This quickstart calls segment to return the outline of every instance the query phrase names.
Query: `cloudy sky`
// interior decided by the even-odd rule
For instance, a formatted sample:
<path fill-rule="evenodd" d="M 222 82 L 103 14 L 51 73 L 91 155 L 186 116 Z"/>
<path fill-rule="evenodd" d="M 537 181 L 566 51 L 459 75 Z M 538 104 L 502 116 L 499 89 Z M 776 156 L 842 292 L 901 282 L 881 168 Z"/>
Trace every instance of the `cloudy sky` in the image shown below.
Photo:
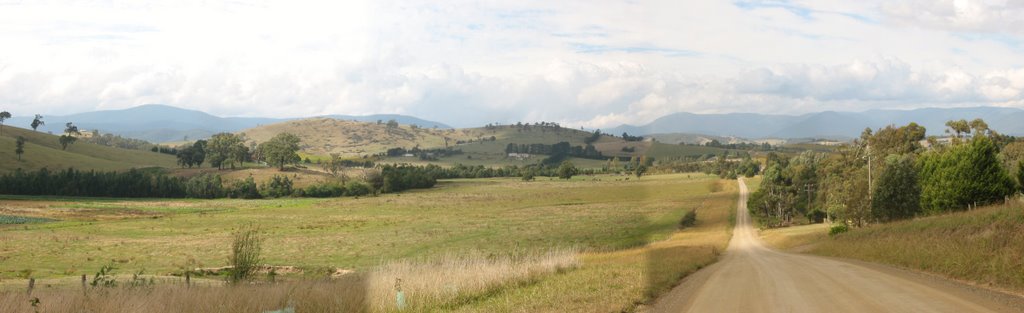
<path fill-rule="evenodd" d="M 158 103 L 200 110 L 223 116 L 301 116 L 332 114 L 402 113 L 465 127 L 489 122 L 556 121 L 572 126 L 609 127 L 624 123 L 641 124 L 670 113 L 683 111 L 702 113 L 747 112 L 796 114 L 826 110 L 861 111 L 869 109 L 992 105 L 1024 108 L 1024 0 L 794 1 L 425 1 L 421 2 L 355 1 L 90 1 L 0 0 L 0 108 L 18 115 L 71 113 Z"/>

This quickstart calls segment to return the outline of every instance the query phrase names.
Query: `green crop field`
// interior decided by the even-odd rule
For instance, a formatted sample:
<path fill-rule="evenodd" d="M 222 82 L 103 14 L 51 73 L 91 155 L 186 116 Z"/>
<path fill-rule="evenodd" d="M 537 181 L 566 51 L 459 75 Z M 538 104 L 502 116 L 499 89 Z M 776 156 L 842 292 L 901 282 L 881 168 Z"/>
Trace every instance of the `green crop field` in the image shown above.
<path fill-rule="evenodd" d="M 610 292 L 620 294 L 588 306 L 580 302 L 578 310 L 608 309 L 614 311 L 633 306 L 675 283 L 681 276 L 715 260 L 728 239 L 728 215 L 735 202 L 735 183 L 700 174 L 676 174 L 627 179 L 628 175 L 578 176 L 568 181 L 543 179 L 529 183 L 514 179 L 479 179 L 443 181 L 434 189 L 362 198 L 250 200 L 145 200 L 7 197 L 0 202 L 0 214 L 53 220 L 40 223 L 0 226 L 0 259 L 4 264 L 0 277 L 7 288 L 22 287 L 27 276 L 58 284 L 65 277 L 95 273 L 102 265 L 113 264 L 124 274 L 139 271 L 155 275 L 175 275 L 186 269 L 226 266 L 232 231 L 243 225 L 257 225 L 263 231 L 265 264 L 317 271 L 336 269 L 368 271 L 393 260 L 423 260 L 454 255 L 496 256 L 564 251 L 580 252 L 584 265 L 542 288 L 568 288 L 572 282 L 602 286 L 602 280 L 630 286 L 619 291 L 610 285 L 574 296 L 597 299 Z M 665 255 L 672 264 L 664 267 L 665 276 L 652 285 L 622 275 L 645 275 L 650 252 L 676 251 Z M 677 223 L 686 210 L 698 209 L 699 227 L 677 234 Z M 523 301 L 514 289 L 502 289 L 503 301 Z M 481 299 L 457 305 L 492 307 L 500 304 Z M 601 277 L 612 272 L 619 278 Z"/>

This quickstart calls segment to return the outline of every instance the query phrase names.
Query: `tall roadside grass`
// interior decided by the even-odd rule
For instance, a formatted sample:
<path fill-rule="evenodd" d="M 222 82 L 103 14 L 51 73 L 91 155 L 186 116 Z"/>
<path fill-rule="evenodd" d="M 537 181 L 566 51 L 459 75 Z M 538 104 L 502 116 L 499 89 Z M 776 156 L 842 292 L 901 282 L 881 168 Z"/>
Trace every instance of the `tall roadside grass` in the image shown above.
<path fill-rule="evenodd" d="M 451 307 L 481 298 L 506 288 L 532 283 L 548 275 L 565 272 L 580 267 L 583 263 L 576 249 L 563 249 L 537 254 L 522 254 L 498 257 L 479 254 L 471 256 L 449 254 L 432 261 L 402 261 L 388 263 L 369 273 L 368 287 L 370 311 L 383 312 L 396 308 L 396 285 L 401 278 L 401 288 L 407 300 L 406 308 L 418 311 L 434 308 Z"/>
<path fill-rule="evenodd" d="M 730 220 L 736 208 L 738 190 L 736 184 L 726 182 L 721 185 L 723 189 L 706 197 L 696 211 L 696 225 L 671 233 L 667 238 L 659 238 L 641 246 L 611 251 L 587 251 L 582 254 L 583 264 L 579 269 L 560 275 L 555 275 L 526 286 L 504 289 L 492 295 L 453 309 L 454 312 L 633 312 L 674 287 L 686 276 L 716 261 L 725 249 L 731 236 Z M 668 226 L 675 227 L 678 216 Z"/>
<path fill-rule="evenodd" d="M 815 254 L 852 258 L 900 266 L 939 274 L 984 285 L 996 286 L 1019 293 L 1024 292 L 1024 204 L 1018 203 L 988 207 L 962 212 L 878 225 L 857 229 L 838 235 L 832 240 L 821 240 L 808 251 Z"/>
<path fill-rule="evenodd" d="M 549 275 L 572 270 L 582 265 L 576 249 L 563 249 L 540 253 L 524 253 L 512 256 L 492 256 L 475 253 L 464 255 L 451 255 L 428 261 L 404 261 L 387 263 L 372 271 L 349 274 L 334 278 L 215 286 L 197 286 L 187 287 L 183 284 L 159 284 L 147 287 L 116 287 L 110 288 L 64 289 L 38 288 L 30 294 L 23 291 L 11 291 L 0 293 L 0 312 L 155 312 L 260 312 L 291 307 L 300 312 L 392 312 L 398 310 L 396 281 L 400 278 L 407 311 L 424 311 L 458 305 L 503 289 L 530 283 Z M 40 300 L 35 308 L 31 303 L 33 299 Z"/>

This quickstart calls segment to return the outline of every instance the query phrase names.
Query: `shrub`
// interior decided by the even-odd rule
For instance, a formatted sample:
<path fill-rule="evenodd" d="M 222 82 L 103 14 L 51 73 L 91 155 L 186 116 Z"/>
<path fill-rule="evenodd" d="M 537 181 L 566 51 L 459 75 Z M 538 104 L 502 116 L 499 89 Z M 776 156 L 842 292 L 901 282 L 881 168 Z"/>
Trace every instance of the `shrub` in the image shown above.
<path fill-rule="evenodd" d="M 345 194 L 345 188 L 341 184 L 333 182 L 325 182 L 311 185 L 305 188 L 302 194 L 307 197 L 325 198 L 330 197 L 339 197 Z"/>
<path fill-rule="evenodd" d="M 293 193 L 293 183 L 287 176 L 275 175 L 270 181 L 263 185 L 262 192 L 263 196 L 271 198 L 277 198 L 291 196 Z"/>
<path fill-rule="evenodd" d="M 249 177 L 244 180 L 237 181 L 233 184 L 228 193 L 228 196 L 232 198 L 249 199 L 258 199 L 262 197 L 253 178 Z"/>
<path fill-rule="evenodd" d="M 431 188 L 437 183 L 437 177 L 429 168 L 406 165 L 400 165 L 396 166 L 383 166 L 380 173 L 383 177 L 381 191 L 387 193 L 394 192 L 398 192 L 410 189 Z"/>
<path fill-rule="evenodd" d="M 829 229 L 829 236 L 834 236 L 848 231 L 849 229 L 847 225 L 845 224 L 834 224 L 836 225 L 832 225 Z"/>
<path fill-rule="evenodd" d="M 223 196 L 223 187 L 221 177 L 217 175 L 204 174 L 187 179 L 185 186 L 186 196 L 190 198 L 211 199 L 218 198 Z"/>
<path fill-rule="evenodd" d="M 353 181 L 348 183 L 345 187 L 345 195 L 350 196 L 360 196 L 367 195 L 373 193 L 373 189 L 365 183 L 356 181 Z"/>
<path fill-rule="evenodd" d="M 695 209 L 691 209 L 691 210 L 684 214 L 684 215 L 680 221 L 679 225 L 680 229 L 681 229 L 694 226 L 696 223 L 696 211 Z"/>
<path fill-rule="evenodd" d="M 229 279 L 233 284 L 251 279 L 259 267 L 261 260 L 261 248 L 262 238 L 257 226 L 250 224 L 241 228 L 234 234 L 229 261 L 231 268 Z"/>

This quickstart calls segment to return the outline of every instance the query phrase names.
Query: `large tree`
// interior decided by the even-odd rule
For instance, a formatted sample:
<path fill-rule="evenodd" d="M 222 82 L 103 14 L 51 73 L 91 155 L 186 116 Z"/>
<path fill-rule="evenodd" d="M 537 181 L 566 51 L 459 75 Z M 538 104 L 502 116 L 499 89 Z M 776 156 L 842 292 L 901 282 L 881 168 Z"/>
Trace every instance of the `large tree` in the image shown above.
<path fill-rule="evenodd" d="M 993 203 L 1012 193 L 1014 185 L 1008 173 L 1003 167 L 998 157 L 998 148 L 993 140 L 987 136 L 975 136 L 963 144 L 955 145 L 946 149 L 930 151 L 922 155 L 918 162 L 921 191 L 921 205 L 924 210 L 932 213 L 964 208 L 969 205 Z"/>
<path fill-rule="evenodd" d="M 24 152 L 24 150 L 25 138 L 21 136 L 18 136 L 16 140 L 16 147 L 15 152 L 18 157 L 18 160 L 21 161 L 21 158 Z"/>
<path fill-rule="evenodd" d="M 227 164 L 233 169 L 236 163 L 241 163 L 248 157 L 248 149 L 245 145 L 241 136 L 230 133 L 218 133 L 211 137 L 206 144 L 205 151 L 205 156 L 210 165 L 222 170 Z"/>
<path fill-rule="evenodd" d="M 1008 144 L 1001 148 L 1000 157 L 1005 168 L 1015 177 L 1019 174 L 1017 164 L 1024 160 L 1024 141 L 1016 141 Z"/>
<path fill-rule="evenodd" d="M 2 135 L 3 128 L 3 124 L 5 120 L 12 117 L 11 113 L 7 111 L 4 111 L 0 112 L 0 135 Z"/>
<path fill-rule="evenodd" d="M 200 167 L 202 163 L 204 163 L 206 154 L 205 150 L 207 142 L 204 140 L 199 140 L 191 145 L 185 145 L 177 148 L 177 152 L 176 155 L 178 164 L 184 168 L 185 167 L 192 168 L 193 166 Z"/>
<path fill-rule="evenodd" d="M 72 124 L 74 123 L 68 122 L 65 129 L 63 134 L 59 138 L 59 142 L 62 147 L 62 150 L 66 150 L 67 146 L 77 141 L 77 136 L 81 134 L 77 126 Z"/>
<path fill-rule="evenodd" d="M 876 181 L 877 185 L 874 188 L 871 204 L 873 218 L 882 221 L 888 221 L 913 217 L 921 211 L 920 204 L 920 196 L 921 192 L 913 159 L 910 155 L 890 155 L 886 160 L 886 164 L 879 177 Z"/>
<path fill-rule="evenodd" d="M 261 144 L 257 148 L 268 163 L 277 167 L 283 171 L 286 165 L 298 162 L 300 158 L 297 153 L 300 149 L 300 145 L 301 140 L 295 135 L 288 133 L 280 133 L 268 141 Z"/>
<path fill-rule="evenodd" d="M 1022 160 L 1018 162 L 1017 169 L 1017 174 L 1016 176 L 1018 184 L 1019 190 L 1024 193 L 1024 160 Z"/>
<path fill-rule="evenodd" d="M 38 114 L 35 114 L 34 118 L 30 125 L 33 130 L 36 131 L 39 126 L 45 125 L 45 123 L 43 120 L 43 116 Z"/>
<path fill-rule="evenodd" d="M 571 179 L 576 173 L 576 168 L 570 161 L 566 160 L 561 163 L 558 169 L 558 174 L 559 178 L 564 179 Z"/>

